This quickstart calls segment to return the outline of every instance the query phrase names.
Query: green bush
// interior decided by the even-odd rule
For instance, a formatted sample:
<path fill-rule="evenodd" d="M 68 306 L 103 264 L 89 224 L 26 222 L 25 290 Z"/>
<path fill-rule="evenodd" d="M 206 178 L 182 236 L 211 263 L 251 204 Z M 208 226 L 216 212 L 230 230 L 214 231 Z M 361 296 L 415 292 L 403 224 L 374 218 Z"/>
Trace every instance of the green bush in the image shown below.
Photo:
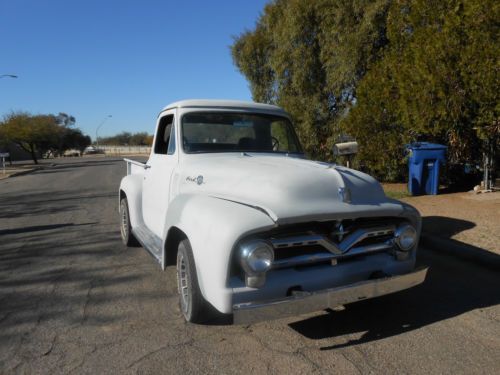
<path fill-rule="evenodd" d="M 370 1 L 357 0 L 349 1 L 320 0 L 309 2 L 298 0 L 278 0 L 267 4 L 254 30 L 245 32 L 235 39 L 232 49 L 233 62 L 249 81 L 254 100 L 277 104 L 285 108 L 294 118 L 299 136 L 308 154 L 315 159 L 331 160 L 331 147 L 343 134 L 353 136 L 361 145 L 354 165 L 384 180 L 402 180 L 407 168 L 403 145 L 416 140 L 438 142 L 448 146 L 448 159 L 451 164 L 480 163 L 486 140 L 498 147 L 500 131 L 498 90 L 499 84 L 499 3 L 493 0 L 443 1 L 434 0 Z"/>

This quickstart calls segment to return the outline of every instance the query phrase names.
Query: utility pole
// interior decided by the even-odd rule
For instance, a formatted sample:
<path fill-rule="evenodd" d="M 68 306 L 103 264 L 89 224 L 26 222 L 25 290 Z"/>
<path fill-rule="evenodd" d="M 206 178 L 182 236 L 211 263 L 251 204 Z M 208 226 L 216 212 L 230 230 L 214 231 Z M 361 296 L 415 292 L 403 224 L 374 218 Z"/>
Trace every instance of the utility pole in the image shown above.
<path fill-rule="evenodd" d="M 98 134 L 99 129 L 101 128 L 108 119 L 112 117 L 112 115 L 107 115 L 101 122 L 96 129 L 96 150 L 99 151 L 99 147 Z"/>

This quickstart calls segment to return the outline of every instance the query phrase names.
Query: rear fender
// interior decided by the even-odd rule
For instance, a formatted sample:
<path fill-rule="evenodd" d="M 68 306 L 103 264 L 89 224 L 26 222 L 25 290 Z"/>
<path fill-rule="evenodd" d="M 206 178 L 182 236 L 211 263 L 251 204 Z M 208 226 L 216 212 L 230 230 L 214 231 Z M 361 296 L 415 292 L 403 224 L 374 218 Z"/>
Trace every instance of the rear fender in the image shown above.
<path fill-rule="evenodd" d="M 142 175 L 131 174 L 124 177 L 123 178 L 120 185 L 120 200 L 123 193 L 125 195 L 128 201 L 130 221 L 132 228 L 136 228 L 143 224 L 142 213 L 142 182 L 143 180 Z"/>

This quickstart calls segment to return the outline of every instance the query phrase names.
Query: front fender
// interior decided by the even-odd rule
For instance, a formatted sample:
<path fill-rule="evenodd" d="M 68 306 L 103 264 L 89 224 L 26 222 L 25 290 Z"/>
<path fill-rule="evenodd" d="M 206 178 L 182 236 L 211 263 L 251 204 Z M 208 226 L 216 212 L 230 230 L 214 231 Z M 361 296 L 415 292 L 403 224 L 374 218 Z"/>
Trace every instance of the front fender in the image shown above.
<path fill-rule="evenodd" d="M 270 217 L 258 209 L 239 203 L 210 196 L 192 194 L 178 195 L 169 205 L 166 220 L 165 234 L 164 239 L 171 228 L 176 227 L 184 232 L 190 241 L 196 266 L 198 280 L 201 292 L 206 300 L 222 313 L 232 313 L 232 289 L 227 287 L 228 268 L 234 244 L 242 237 L 254 232 L 270 229 L 276 225 Z M 167 255 L 163 254 L 163 263 Z"/>

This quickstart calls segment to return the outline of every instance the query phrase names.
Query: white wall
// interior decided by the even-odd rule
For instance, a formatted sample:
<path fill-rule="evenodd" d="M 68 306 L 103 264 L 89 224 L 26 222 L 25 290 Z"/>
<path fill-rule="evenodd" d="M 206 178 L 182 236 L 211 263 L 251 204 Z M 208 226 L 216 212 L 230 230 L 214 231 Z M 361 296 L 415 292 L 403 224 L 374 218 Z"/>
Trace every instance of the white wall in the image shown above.
<path fill-rule="evenodd" d="M 99 145 L 99 149 L 103 151 L 108 155 L 123 155 L 140 154 L 149 155 L 151 151 L 151 146 L 113 146 Z"/>

